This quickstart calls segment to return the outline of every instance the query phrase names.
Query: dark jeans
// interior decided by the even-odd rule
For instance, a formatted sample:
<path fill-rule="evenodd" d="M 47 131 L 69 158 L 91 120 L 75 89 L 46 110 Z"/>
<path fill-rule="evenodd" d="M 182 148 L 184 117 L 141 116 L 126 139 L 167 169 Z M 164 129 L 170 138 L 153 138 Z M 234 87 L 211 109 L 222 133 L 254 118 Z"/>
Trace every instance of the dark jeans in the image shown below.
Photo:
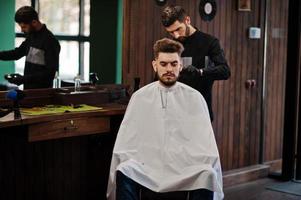
<path fill-rule="evenodd" d="M 146 196 L 147 199 L 174 199 L 173 197 L 171 198 L 166 197 L 166 196 L 171 194 L 161 193 L 156 193 L 144 187 L 126 176 L 121 172 L 117 170 L 116 185 L 116 200 L 140 200 L 140 192 L 142 191 L 146 191 L 147 195 Z M 189 200 L 213 200 L 213 192 L 209 190 L 205 189 L 198 189 L 189 192 Z M 177 196 L 182 196 L 187 194 L 187 192 L 177 192 Z M 161 195 L 161 197 L 157 197 Z M 186 200 L 186 198 L 182 199 Z M 165 196 L 164 198 L 162 197 Z"/>

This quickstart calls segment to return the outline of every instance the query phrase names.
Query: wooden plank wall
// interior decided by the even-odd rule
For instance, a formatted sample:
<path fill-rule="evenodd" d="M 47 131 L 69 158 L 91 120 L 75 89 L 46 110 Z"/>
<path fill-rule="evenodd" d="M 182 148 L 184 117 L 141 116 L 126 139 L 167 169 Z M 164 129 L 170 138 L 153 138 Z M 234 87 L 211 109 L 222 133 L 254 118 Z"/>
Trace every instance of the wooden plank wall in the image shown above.
<path fill-rule="evenodd" d="M 288 6 L 288 1 L 284 1 L 270 0 L 268 8 L 268 40 L 267 51 L 266 80 L 267 85 L 265 107 L 266 108 L 265 115 L 266 122 L 264 128 L 265 137 L 264 141 L 265 146 L 264 161 L 271 161 L 281 159 L 282 153 L 283 124 L 285 91 L 287 46 Z"/>
<path fill-rule="evenodd" d="M 252 40 L 248 38 L 248 27 L 259 27 L 264 31 L 265 11 L 265 1 L 252 0 L 252 11 L 248 12 L 237 11 L 237 0 L 217 0 L 217 15 L 210 23 L 202 21 L 198 13 L 199 0 L 169 0 L 168 3 L 180 5 L 190 14 L 193 25 L 201 30 L 219 38 L 231 69 L 231 78 L 226 81 L 219 81 L 215 83 L 213 93 L 213 107 L 215 118 L 213 124 L 224 170 L 234 169 L 252 165 L 259 163 L 261 124 L 261 105 L 262 101 L 264 40 L 263 34 L 260 40 Z M 142 86 L 153 81 L 154 75 L 151 65 L 153 43 L 158 39 L 168 36 L 160 22 L 162 7 L 157 6 L 154 0 L 124 0 L 124 22 L 123 45 L 123 83 L 133 85 L 135 77 L 140 77 Z M 283 87 L 284 80 L 280 80 L 278 72 L 284 72 L 285 57 L 279 58 L 280 54 L 269 53 L 268 66 L 268 71 L 272 76 L 267 85 L 269 87 L 274 88 L 273 93 L 268 93 L 266 106 L 267 118 L 264 129 L 267 133 L 266 141 L 267 149 L 263 149 L 267 160 L 279 159 L 279 153 L 275 156 L 273 152 L 281 152 L 281 139 L 282 115 L 275 116 L 274 112 L 282 112 L 283 96 Z M 273 0 L 271 8 L 273 15 L 269 15 L 269 20 L 276 24 L 280 22 L 284 27 L 287 10 L 280 7 L 287 5 L 288 0 L 282 1 Z M 272 41 L 271 47 L 285 53 L 285 41 Z M 255 87 L 247 89 L 244 84 L 249 79 L 257 81 Z M 282 63 L 276 63 L 275 56 Z M 277 101 L 278 108 L 273 107 Z M 276 7 L 277 11 L 272 10 Z"/>

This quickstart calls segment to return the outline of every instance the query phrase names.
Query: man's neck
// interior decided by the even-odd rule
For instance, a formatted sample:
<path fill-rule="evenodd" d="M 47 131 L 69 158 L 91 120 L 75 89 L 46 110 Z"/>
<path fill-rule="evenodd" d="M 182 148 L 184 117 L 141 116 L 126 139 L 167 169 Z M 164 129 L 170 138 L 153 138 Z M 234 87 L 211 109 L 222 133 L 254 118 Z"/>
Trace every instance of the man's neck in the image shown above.
<path fill-rule="evenodd" d="M 36 30 L 37 32 L 41 30 L 44 24 L 43 24 L 40 22 L 38 22 L 35 28 L 35 32 Z"/>
<path fill-rule="evenodd" d="M 166 89 L 173 87 L 176 83 L 175 81 L 174 83 L 170 85 L 166 85 L 166 84 L 159 80 L 159 84 L 165 88 L 168 88 Z"/>
<path fill-rule="evenodd" d="M 190 28 L 189 35 L 190 36 L 196 32 L 196 30 L 193 26 L 189 25 L 189 30 Z"/>

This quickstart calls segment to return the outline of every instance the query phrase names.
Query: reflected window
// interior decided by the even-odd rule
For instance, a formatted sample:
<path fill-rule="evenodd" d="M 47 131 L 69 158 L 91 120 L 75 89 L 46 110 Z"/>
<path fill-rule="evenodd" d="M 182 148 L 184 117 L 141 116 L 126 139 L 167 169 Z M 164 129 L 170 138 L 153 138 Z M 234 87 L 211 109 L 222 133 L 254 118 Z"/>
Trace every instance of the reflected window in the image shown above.
<path fill-rule="evenodd" d="M 40 20 L 46 24 L 47 24 L 48 29 L 52 31 L 53 33 L 61 35 L 79 35 L 79 22 L 80 14 L 79 16 L 80 9 L 79 0 L 63 0 L 65 1 L 57 0 L 42 0 L 44 1 L 39 1 L 39 5 L 38 6 L 39 10 L 39 14 Z"/>
<path fill-rule="evenodd" d="M 46 24 L 48 29 L 54 34 L 59 41 L 61 46 L 60 59 L 59 73 L 62 80 L 68 79 L 69 80 L 74 78 L 78 73 L 84 81 L 89 81 L 89 70 L 90 44 L 89 40 L 90 30 L 90 0 L 45 0 L 41 1 L 35 0 L 16 0 L 16 10 L 21 7 L 27 5 L 35 7 L 39 14 L 40 21 Z M 19 46 L 24 39 L 24 34 L 20 32 L 20 27 L 16 24 L 16 36 L 15 45 Z M 23 74 L 25 58 L 23 58 L 15 62 L 16 72 Z"/>
<path fill-rule="evenodd" d="M 78 47 L 79 49 L 78 43 L 73 41 L 61 41 L 60 44 L 61 44 L 60 61 L 60 66 L 64 66 L 65 67 L 60 67 L 60 76 L 62 80 L 68 79 L 72 80 L 78 73 L 79 75 L 79 65 L 77 61 L 79 60 L 79 52 Z"/>
<path fill-rule="evenodd" d="M 84 29 L 84 34 L 85 36 L 89 36 L 90 34 L 90 0 L 85 0 L 84 3 L 84 27 L 83 25 Z"/>
<path fill-rule="evenodd" d="M 25 57 L 24 57 L 20 58 L 21 59 L 15 61 L 15 72 L 23 75 L 24 66 L 25 62 Z M 22 38 L 18 37 L 15 39 L 15 43 L 16 47 L 20 46 L 25 39 L 26 38 Z"/>
<path fill-rule="evenodd" d="M 89 80 L 89 73 L 90 69 L 89 71 L 90 61 L 90 44 L 89 42 L 85 42 L 84 45 L 84 62 L 83 69 L 82 69 L 84 73 L 83 72 L 84 76 L 84 80 Z"/>

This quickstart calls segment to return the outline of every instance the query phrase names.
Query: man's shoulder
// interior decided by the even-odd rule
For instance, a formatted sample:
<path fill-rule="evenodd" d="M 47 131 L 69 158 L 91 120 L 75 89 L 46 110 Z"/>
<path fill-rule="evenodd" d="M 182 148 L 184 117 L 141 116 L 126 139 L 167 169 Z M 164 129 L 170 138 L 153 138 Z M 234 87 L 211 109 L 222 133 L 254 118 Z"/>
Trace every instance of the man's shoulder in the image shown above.
<path fill-rule="evenodd" d="M 186 95 L 187 99 L 196 100 L 198 100 L 195 102 L 199 102 L 200 99 L 200 103 L 202 101 L 206 103 L 206 102 L 203 96 L 200 92 L 193 88 L 183 83 L 179 82 L 177 82 L 178 87 L 184 95 L 185 97 Z"/>
<path fill-rule="evenodd" d="M 185 84 L 180 82 L 177 82 L 178 87 L 183 91 L 189 92 L 189 93 L 197 95 L 201 95 L 200 92 L 193 88 L 188 85 Z"/>
<path fill-rule="evenodd" d="M 210 34 L 200 31 L 198 31 L 199 37 L 200 35 L 203 39 L 204 38 L 212 40 L 218 39 L 216 37 Z"/>
<path fill-rule="evenodd" d="M 50 40 L 48 41 L 55 44 L 59 44 L 59 43 L 57 39 L 51 31 L 45 26 L 44 37 L 46 37 L 47 40 Z"/>
<path fill-rule="evenodd" d="M 142 97 L 144 93 L 148 92 L 154 88 L 156 86 L 157 82 L 153 82 L 151 83 L 146 85 L 142 87 L 138 90 L 135 92 L 134 92 L 132 96 L 138 96 L 142 95 Z"/>

